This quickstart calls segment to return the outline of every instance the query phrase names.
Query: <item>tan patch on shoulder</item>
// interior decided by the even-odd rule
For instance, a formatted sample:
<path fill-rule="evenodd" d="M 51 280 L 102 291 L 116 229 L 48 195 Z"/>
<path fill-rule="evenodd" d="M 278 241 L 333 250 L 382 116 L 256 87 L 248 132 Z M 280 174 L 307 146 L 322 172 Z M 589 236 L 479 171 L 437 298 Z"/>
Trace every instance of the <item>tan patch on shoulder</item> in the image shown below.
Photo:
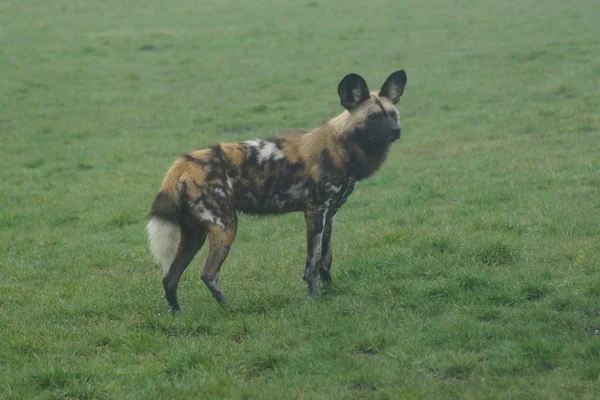
<path fill-rule="evenodd" d="M 291 135 L 286 137 L 282 144 L 282 151 L 286 159 L 291 163 L 295 163 L 303 161 L 300 150 L 300 145 L 305 135 Z"/>
<path fill-rule="evenodd" d="M 326 149 L 331 138 L 330 133 L 326 130 L 314 130 L 303 136 L 299 148 L 300 154 L 306 165 L 307 175 L 311 177 L 316 183 L 321 179 L 322 175 L 321 163 L 320 163 L 322 151 Z"/>
<path fill-rule="evenodd" d="M 244 161 L 245 157 L 245 151 L 243 147 L 238 143 L 221 143 L 220 146 L 223 151 L 230 160 L 233 165 L 237 166 L 241 165 Z"/>
<path fill-rule="evenodd" d="M 329 153 L 336 168 L 342 170 L 345 168 L 347 155 L 344 148 L 338 143 L 331 141 L 327 145 L 327 150 Z"/>
<path fill-rule="evenodd" d="M 320 181 L 322 176 L 323 176 L 323 172 L 319 163 L 315 163 L 311 165 L 311 166 L 308 170 L 308 175 L 314 182 L 318 182 Z"/>
<path fill-rule="evenodd" d="M 308 130 L 300 129 L 289 129 L 281 132 L 274 136 L 277 138 L 285 138 L 291 136 L 298 135 L 302 135 L 309 132 Z"/>

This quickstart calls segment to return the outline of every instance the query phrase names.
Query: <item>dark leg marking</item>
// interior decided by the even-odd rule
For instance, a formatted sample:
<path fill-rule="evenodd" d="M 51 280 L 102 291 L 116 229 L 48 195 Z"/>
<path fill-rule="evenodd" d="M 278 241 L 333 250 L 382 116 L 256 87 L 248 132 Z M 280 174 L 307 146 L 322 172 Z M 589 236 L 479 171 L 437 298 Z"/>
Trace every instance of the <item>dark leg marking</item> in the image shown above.
<path fill-rule="evenodd" d="M 323 247 L 323 236 L 325 228 L 325 222 L 327 209 L 323 208 L 316 208 L 305 211 L 305 216 L 307 227 L 307 253 L 306 266 L 303 278 L 308 284 L 309 294 L 313 297 L 317 297 L 321 294 L 318 284 L 318 277 L 321 266 Z"/>
<path fill-rule="evenodd" d="M 209 254 L 205 263 L 201 278 L 211 292 L 214 298 L 221 304 L 227 304 L 227 300 L 221 289 L 218 276 L 222 265 L 229 253 L 232 244 L 236 235 L 236 223 L 224 229 L 216 225 L 211 225 L 209 229 L 209 239 L 210 249 Z"/>
<path fill-rule="evenodd" d="M 162 280 L 166 298 L 173 312 L 177 313 L 180 309 L 177 297 L 177 289 L 178 283 L 183 273 L 193 259 L 204 243 L 207 235 L 207 231 L 203 227 L 196 231 L 188 230 L 183 231 L 177 255 Z"/>
<path fill-rule="evenodd" d="M 330 272 L 332 261 L 332 236 L 335 220 L 335 215 L 327 215 L 323 236 L 322 243 L 322 254 L 321 267 L 319 272 L 321 279 L 325 282 L 331 282 L 331 276 Z"/>

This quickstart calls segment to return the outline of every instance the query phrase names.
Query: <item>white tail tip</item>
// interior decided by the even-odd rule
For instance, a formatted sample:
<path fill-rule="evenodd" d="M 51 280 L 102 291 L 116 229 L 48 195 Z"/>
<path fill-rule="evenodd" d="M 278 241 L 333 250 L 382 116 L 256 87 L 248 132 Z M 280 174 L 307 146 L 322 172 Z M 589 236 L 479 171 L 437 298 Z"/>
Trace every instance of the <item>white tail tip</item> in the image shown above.
<path fill-rule="evenodd" d="M 149 220 L 146 229 L 149 235 L 149 241 L 150 249 L 156 261 L 162 267 L 165 274 L 167 272 L 175 257 L 178 245 L 180 233 L 179 227 L 176 224 L 154 217 Z"/>

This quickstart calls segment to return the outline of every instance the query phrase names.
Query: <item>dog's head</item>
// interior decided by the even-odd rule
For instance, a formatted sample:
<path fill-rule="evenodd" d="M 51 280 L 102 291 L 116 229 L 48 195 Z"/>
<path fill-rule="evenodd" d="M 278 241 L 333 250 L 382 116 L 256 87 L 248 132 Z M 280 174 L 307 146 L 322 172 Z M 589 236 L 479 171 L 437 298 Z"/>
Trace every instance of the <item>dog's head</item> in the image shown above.
<path fill-rule="evenodd" d="M 349 111 L 349 125 L 356 139 L 362 143 L 381 144 L 389 144 L 400 138 L 401 130 L 398 111 L 396 107 L 407 83 L 407 76 L 404 70 L 400 70 L 393 73 L 386 79 L 379 92 L 370 93 L 366 81 L 358 74 L 347 74 L 338 85 L 338 91 L 341 105 Z"/>

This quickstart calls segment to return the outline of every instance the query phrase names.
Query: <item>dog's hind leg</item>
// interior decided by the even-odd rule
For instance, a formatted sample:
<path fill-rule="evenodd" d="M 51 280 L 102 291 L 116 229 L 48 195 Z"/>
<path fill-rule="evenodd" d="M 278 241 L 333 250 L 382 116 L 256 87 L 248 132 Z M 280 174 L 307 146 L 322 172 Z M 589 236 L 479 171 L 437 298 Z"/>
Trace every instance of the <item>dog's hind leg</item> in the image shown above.
<path fill-rule="evenodd" d="M 208 233 L 210 249 L 207 259 L 205 263 L 201 278 L 211 292 L 214 298 L 221 304 L 227 304 L 227 300 L 221 289 L 219 282 L 219 273 L 222 265 L 228 255 L 236 235 L 237 226 L 237 222 L 234 217 L 232 222 L 229 226 L 225 226 L 214 224 L 209 226 L 209 233 Z"/>
<path fill-rule="evenodd" d="M 177 289 L 178 283 L 183 273 L 193 259 L 196 254 L 204 244 L 207 234 L 206 228 L 199 226 L 195 229 L 186 229 L 182 230 L 180 242 L 177 253 L 174 260 L 164 276 L 162 281 L 165 292 L 165 296 L 173 312 L 178 312 L 180 309 L 177 297 Z"/>

